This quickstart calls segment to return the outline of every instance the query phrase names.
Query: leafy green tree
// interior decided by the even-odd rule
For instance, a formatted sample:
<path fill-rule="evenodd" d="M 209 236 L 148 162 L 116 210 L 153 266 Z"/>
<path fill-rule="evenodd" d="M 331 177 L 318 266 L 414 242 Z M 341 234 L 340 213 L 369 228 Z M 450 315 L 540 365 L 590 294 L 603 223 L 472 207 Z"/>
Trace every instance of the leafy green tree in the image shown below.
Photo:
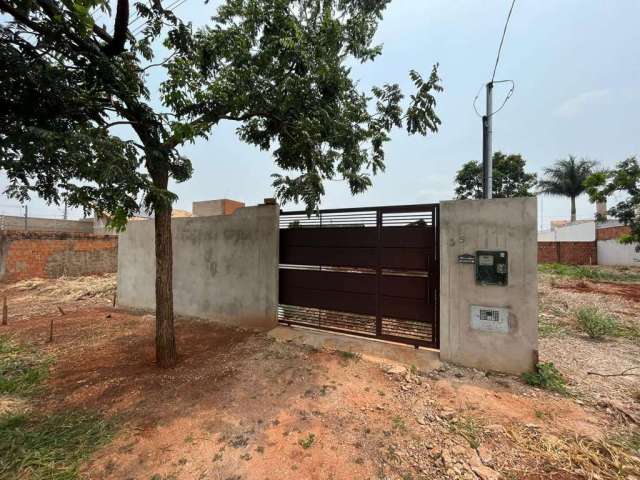
<path fill-rule="evenodd" d="M 237 121 L 239 138 L 272 152 L 276 165 L 293 175 L 274 175 L 274 186 L 281 201 L 303 201 L 312 212 L 324 194 L 323 181 L 342 177 L 355 195 L 371 185 L 371 176 L 384 169 L 384 146 L 393 127 L 405 126 L 409 133 L 425 135 L 437 131 L 440 121 L 435 112 L 435 93 L 441 91 L 436 65 L 425 80 L 415 71 L 409 72 L 416 89 L 403 110 L 403 96 L 397 84 L 386 84 L 364 94 L 350 75 L 349 63 L 373 61 L 383 50 L 372 41 L 389 0 L 225 0 L 208 26 L 196 30 L 183 22 L 157 0 L 132 6 L 146 24 L 137 38 L 129 30 L 132 7 L 128 0 L 116 0 L 112 31 L 99 26 L 94 18 L 102 13 L 111 18 L 110 2 L 103 0 L 0 0 L 0 12 L 9 20 L 0 26 L 0 166 L 9 178 L 8 194 L 25 202 L 34 193 L 53 203 L 65 202 L 109 217 L 111 227 L 123 228 L 128 217 L 142 209 L 154 214 L 156 265 L 156 361 L 162 367 L 176 364 L 172 293 L 171 207 L 176 197 L 168 188 L 169 180 L 186 181 L 192 174 L 191 162 L 178 151 L 183 144 L 207 137 L 222 120 Z M 152 67 L 166 70 L 160 93 L 163 109 L 153 105 L 146 77 Z M 162 40 L 168 56 L 155 61 L 152 43 Z M 114 127 L 129 128 L 128 133 L 118 135 Z"/>
<path fill-rule="evenodd" d="M 591 201 L 606 201 L 607 197 L 617 192 L 623 193 L 625 198 L 612 207 L 606 212 L 631 228 L 631 233 L 622 237 L 620 241 L 627 244 L 640 243 L 640 165 L 634 156 L 618 163 L 614 169 L 594 173 L 584 182 Z M 636 245 L 636 250 L 640 252 L 640 245 Z"/>
<path fill-rule="evenodd" d="M 576 206 L 575 202 L 576 198 L 585 192 L 585 181 L 593 172 L 597 162 L 585 159 L 578 159 L 570 154 L 567 159 L 558 160 L 552 167 L 549 167 L 544 170 L 544 178 L 538 182 L 539 192 L 551 195 L 569 197 L 571 201 L 571 222 L 576 222 Z"/>
<path fill-rule="evenodd" d="M 530 191 L 536 186 L 536 173 L 525 173 L 526 160 L 519 154 L 512 154 L 506 155 L 498 151 L 493 154 L 493 174 L 492 185 L 494 198 L 528 197 L 535 195 Z M 481 163 L 476 161 L 469 161 L 463 165 L 456 175 L 455 181 L 457 185 L 455 192 L 458 199 L 483 199 L 483 167 Z"/>

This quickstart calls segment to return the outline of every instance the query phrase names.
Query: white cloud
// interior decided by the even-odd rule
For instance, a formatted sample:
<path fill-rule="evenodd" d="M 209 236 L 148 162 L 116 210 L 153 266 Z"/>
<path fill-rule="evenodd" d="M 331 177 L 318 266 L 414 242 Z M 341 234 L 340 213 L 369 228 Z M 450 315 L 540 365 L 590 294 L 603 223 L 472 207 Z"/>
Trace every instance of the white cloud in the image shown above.
<path fill-rule="evenodd" d="M 569 119 L 584 113 L 592 107 L 601 105 L 607 102 L 611 96 L 611 91 L 608 89 L 602 89 L 598 90 L 594 90 L 582 93 L 565 101 L 554 111 L 554 115 Z"/>

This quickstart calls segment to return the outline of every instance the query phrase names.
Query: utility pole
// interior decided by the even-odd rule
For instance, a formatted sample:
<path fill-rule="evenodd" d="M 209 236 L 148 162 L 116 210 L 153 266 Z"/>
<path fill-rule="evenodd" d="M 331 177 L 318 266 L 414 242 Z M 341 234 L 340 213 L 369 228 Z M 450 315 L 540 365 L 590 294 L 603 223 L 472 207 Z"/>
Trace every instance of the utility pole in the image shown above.
<path fill-rule="evenodd" d="M 492 107 L 493 80 L 486 84 L 486 114 L 482 117 L 483 127 L 483 198 L 488 199 L 492 199 L 492 170 L 493 166 L 492 161 Z"/>
<path fill-rule="evenodd" d="M 65 199 L 64 206 L 64 212 L 63 219 L 66 220 L 67 220 L 67 203 Z"/>
<path fill-rule="evenodd" d="M 26 204 L 24 207 L 24 228 L 25 232 L 28 231 L 28 207 Z"/>
<path fill-rule="evenodd" d="M 483 198 L 488 199 L 492 199 L 492 179 L 493 175 L 492 168 L 492 116 L 502 109 L 513 92 L 514 88 L 514 83 L 510 80 L 501 80 L 494 82 L 508 25 L 516 0 L 512 0 L 500 42 L 491 80 L 486 85 L 486 114 L 482 116 L 483 126 Z M 505 82 L 511 82 L 512 86 L 503 103 L 495 112 L 493 111 L 492 98 L 494 83 L 502 83 Z M 474 109 L 475 107 L 475 98 L 474 100 Z"/>

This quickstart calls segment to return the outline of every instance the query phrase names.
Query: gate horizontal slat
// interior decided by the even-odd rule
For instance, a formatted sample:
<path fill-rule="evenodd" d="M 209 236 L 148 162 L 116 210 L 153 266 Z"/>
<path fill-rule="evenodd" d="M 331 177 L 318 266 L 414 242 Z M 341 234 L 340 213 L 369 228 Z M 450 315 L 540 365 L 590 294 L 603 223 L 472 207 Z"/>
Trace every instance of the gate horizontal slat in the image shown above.
<path fill-rule="evenodd" d="M 434 311 L 432 305 L 427 304 L 424 300 L 411 299 L 395 297 L 391 297 L 383 295 L 381 298 L 381 311 L 383 317 L 420 321 L 426 323 L 433 323 L 433 319 Z"/>
<path fill-rule="evenodd" d="M 433 267 L 432 263 L 433 257 L 433 249 L 429 248 L 382 248 L 381 253 L 380 264 L 382 268 L 395 269 L 422 271 L 430 271 Z"/>
<path fill-rule="evenodd" d="M 350 267 L 358 267 L 369 268 L 376 267 L 376 247 L 357 248 L 353 247 L 319 247 L 297 246 L 285 246 L 281 245 L 280 254 L 280 264 L 323 266 Z"/>
<path fill-rule="evenodd" d="M 403 298 L 410 298 L 422 300 L 427 300 L 428 298 L 429 279 L 418 277 L 387 275 L 383 275 L 381 279 L 381 289 L 384 295 Z"/>
<path fill-rule="evenodd" d="M 317 247 L 370 247 L 375 248 L 377 244 L 377 227 L 333 227 L 329 226 L 320 228 L 307 228 L 309 227 L 282 229 L 280 232 L 280 244 L 282 248 L 306 246 Z"/>
<path fill-rule="evenodd" d="M 304 270 L 281 268 L 279 278 L 279 287 L 281 291 L 291 288 L 299 288 L 317 290 L 335 291 L 345 293 L 360 293 L 373 294 L 377 293 L 376 278 L 375 273 L 335 272 L 323 270 Z M 428 293 L 430 279 L 421 277 L 384 274 L 381 278 L 381 288 L 386 296 L 407 299 L 415 299 L 430 303 Z"/>
<path fill-rule="evenodd" d="M 354 293 L 376 294 L 376 276 L 372 274 L 360 273 L 350 273 L 310 270 L 281 269 L 280 272 L 279 284 L 281 291 L 293 288 L 300 288 L 314 290 L 321 290 L 342 292 L 343 294 Z"/>
<path fill-rule="evenodd" d="M 324 309 L 342 312 L 366 315 L 376 315 L 376 294 L 349 293 L 347 296 L 344 292 L 325 290 L 300 288 L 296 287 L 289 287 L 281 291 L 279 296 L 281 304 Z"/>
<path fill-rule="evenodd" d="M 435 229 L 432 227 L 423 228 L 413 227 L 383 227 L 381 235 L 381 245 L 384 247 L 401 247 L 399 248 L 416 247 L 420 248 L 429 247 L 433 247 L 435 243 Z"/>
<path fill-rule="evenodd" d="M 283 264 L 315 266 L 351 267 L 368 268 L 374 268 L 378 265 L 377 254 L 377 249 L 373 247 L 358 248 L 354 247 L 323 247 L 301 246 L 281 246 L 280 261 Z M 380 254 L 380 264 L 381 268 L 423 271 L 433 270 L 433 249 L 427 248 L 382 248 Z"/>

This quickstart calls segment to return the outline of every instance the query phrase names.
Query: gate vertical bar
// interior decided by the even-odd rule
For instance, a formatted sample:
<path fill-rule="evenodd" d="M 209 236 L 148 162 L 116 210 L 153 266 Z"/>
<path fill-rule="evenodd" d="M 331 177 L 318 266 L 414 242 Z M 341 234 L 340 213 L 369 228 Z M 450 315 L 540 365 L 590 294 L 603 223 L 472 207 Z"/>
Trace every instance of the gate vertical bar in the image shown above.
<path fill-rule="evenodd" d="M 440 265 L 440 252 L 439 248 L 440 244 L 440 221 L 439 217 L 440 213 L 439 204 L 434 206 L 434 213 L 433 218 L 435 234 L 435 249 L 434 256 L 435 258 L 434 273 L 433 277 L 435 281 L 434 295 L 435 295 L 434 301 L 435 309 L 434 315 L 433 336 L 432 340 L 435 344 L 435 348 L 440 349 Z"/>
<path fill-rule="evenodd" d="M 377 235 L 376 256 L 377 259 L 376 264 L 376 335 L 378 336 L 382 335 L 382 324 L 381 301 L 381 294 L 382 272 L 381 264 L 382 262 L 381 258 L 382 242 L 382 229 L 383 215 L 381 209 L 376 209 L 376 219 Z"/>
<path fill-rule="evenodd" d="M 318 327 L 321 327 L 322 323 L 322 309 L 318 308 L 318 316 L 317 314 Z M 322 228 L 322 213 L 319 209 L 318 212 L 319 222 L 320 228 Z M 322 272 L 322 265 L 320 265 L 318 270 Z"/>

